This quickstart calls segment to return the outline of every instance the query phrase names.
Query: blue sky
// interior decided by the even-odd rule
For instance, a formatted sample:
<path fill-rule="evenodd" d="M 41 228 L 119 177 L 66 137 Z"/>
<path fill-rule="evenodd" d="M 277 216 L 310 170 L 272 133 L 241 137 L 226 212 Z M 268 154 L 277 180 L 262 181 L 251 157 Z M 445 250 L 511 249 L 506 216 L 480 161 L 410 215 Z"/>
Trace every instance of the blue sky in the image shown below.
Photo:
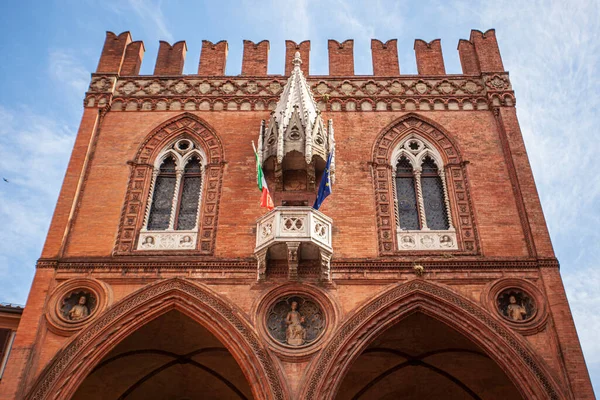
<path fill-rule="evenodd" d="M 187 42 L 188 50 L 185 73 L 196 73 L 202 40 L 229 40 L 228 75 L 240 74 L 243 40 L 270 40 L 269 74 L 283 74 L 284 40 L 311 40 L 311 74 L 327 74 L 327 39 L 355 39 L 356 74 L 371 74 L 370 39 L 397 39 L 402 73 L 417 73 L 412 44 L 417 37 L 429 41 L 441 37 L 447 73 L 461 73 L 456 46 L 460 38 L 468 38 L 470 30 L 495 28 L 506 69 L 510 72 L 517 99 L 517 109 L 537 185 L 586 358 L 597 393 L 600 389 L 600 259 L 600 133 L 600 80 L 600 0 L 498 1 L 382 1 L 307 0 L 215 1 L 68 0 L 26 1 L 0 1 L 0 23 L 4 33 L 0 39 L 0 84 L 0 175 L 11 182 L 0 181 L 0 290 L 0 301 L 24 304 L 58 194 L 82 111 L 82 100 L 92 71 L 96 68 L 106 29 L 114 32 L 131 31 L 134 40 L 145 40 L 146 54 L 141 73 L 151 74 L 160 40 Z"/>

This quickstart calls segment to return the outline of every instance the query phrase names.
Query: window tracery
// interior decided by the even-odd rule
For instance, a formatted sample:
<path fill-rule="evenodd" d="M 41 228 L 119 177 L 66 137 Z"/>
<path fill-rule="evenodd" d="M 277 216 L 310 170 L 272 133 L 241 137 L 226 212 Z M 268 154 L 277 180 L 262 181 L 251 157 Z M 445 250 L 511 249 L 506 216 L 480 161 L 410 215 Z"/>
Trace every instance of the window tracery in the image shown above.
<path fill-rule="evenodd" d="M 186 139 L 179 139 L 165 148 L 156 159 L 154 166 L 152 179 L 147 206 L 147 210 L 138 241 L 138 250 L 196 249 L 196 244 L 202 191 L 203 173 L 207 158 L 200 147 L 190 140 Z"/>
<path fill-rule="evenodd" d="M 397 237 L 399 249 L 412 250 L 454 250 L 458 248 L 455 229 L 452 222 L 442 158 L 432 145 L 422 138 L 415 134 L 411 134 L 401 141 L 393 152 L 391 162 L 393 171 L 392 176 Z"/>

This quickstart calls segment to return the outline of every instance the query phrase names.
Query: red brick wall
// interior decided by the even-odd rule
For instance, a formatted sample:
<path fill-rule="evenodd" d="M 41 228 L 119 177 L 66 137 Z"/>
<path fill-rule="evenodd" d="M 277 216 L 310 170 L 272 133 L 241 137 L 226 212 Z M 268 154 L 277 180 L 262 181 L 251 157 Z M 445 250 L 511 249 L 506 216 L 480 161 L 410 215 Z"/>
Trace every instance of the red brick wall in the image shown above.
<path fill-rule="evenodd" d="M 524 257 L 528 255 L 518 213 L 493 114 L 488 111 L 428 111 L 420 114 L 442 125 L 457 141 L 464 159 L 469 161 L 468 174 L 483 253 L 491 257 Z M 81 204 L 68 243 L 67 257 L 96 256 L 108 256 L 112 252 L 130 172 L 126 162 L 134 157 L 139 144 L 153 128 L 178 114 L 173 112 L 109 112 L 104 119 L 94 154 L 93 165 L 80 200 Z M 385 127 L 406 113 L 400 112 L 354 113 L 331 113 L 323 115 L 327 119 L 332 117 L 336 131 L 336 194 L 328 198 L 321 210 L 334 219 L 337 230 L 333 237 L 337 257 L 377 257 L 375 207 L 369 162 L 372 156 L 371 144 Z M 216 256 L 246 257 L 253 252 L 255 235 L 252 231 L 254 221 L 265 211 L 253 206 L 258 200 L 254 179 L 254 160 L 251 146 L 261 119 L 268 119 L 269 112 L 213 112 L 194 112 L 209 124 L 222 139 L 227 161 L 224 177 L 216 249 Z M 544 240 L 547 256 L 553 256 L 547 233 Z M 535 191 L 528 195 L 537 199 Z M 519 161 L 524 155 L 515 154 Z M 93 237 L 84 233 L 94 231 Z"/>
<path fill-rule="evenodd" d="M 156 63 L 154 71 L 154 75 L 179 75 L 183 73 L 184 64 L 187 48 L 185 41 L 180 41 L 171 46 L 170 44 L 164 41 L 160 41 L 160 43 Z"/>
<path fill-rule="evenodd" d="M 118 36 L 111 32 L 107 32 L 104 46 L 97 69 L 97 73 L 119 73 L 121 68 L 126 47 L 131 41 L 131 36 L 129 32 L 124 32 L 119 35 Z"/>
<path fill-rule="evenodd" d="M 127 46 L 123 62 L 120 73 L 121 75 L 130 76 L 138 75 L 140 70 L 143 57 L 145 50 L 144 45 L 142 41 L 137 41 L 131 43 Z"/>
<path fill-rule="evenodd" d="M 310 41 L 304 41 L 298 44 L 290 40 L 286 40 L 286 48 L 285 71 L 285 75 L 290 75 L 293 68 L 292 62 L 295 56 L 295 52 L 299 52 L 301 57 L 302 63 L 300 67 L 305 77 L 309 75 L 310 53 Z"/>

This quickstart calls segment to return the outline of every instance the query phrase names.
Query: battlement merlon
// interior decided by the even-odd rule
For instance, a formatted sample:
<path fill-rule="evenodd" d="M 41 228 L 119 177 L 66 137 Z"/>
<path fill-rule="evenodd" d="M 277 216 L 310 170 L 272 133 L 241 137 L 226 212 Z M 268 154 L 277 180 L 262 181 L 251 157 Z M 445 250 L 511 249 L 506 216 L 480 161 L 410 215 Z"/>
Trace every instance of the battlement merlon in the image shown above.
<path fill-rule="evenodd" d="M 130 32 L 126 31 L 118 35 L 112 32 L 107 32 L 105 42 L 95 74 L 117 74 L 123 76 L 134 76 L 139 74 L 145 48 L 143 41 L 132 41 Z M 484 32 L 472 29 L 469 40 L 461 39 L 458 44 L 458 51 L 464 75 L 479 75 L 483 73 L 496 73 L 505 72 L 494 29 Z M 436 39 L 428 43 L 416 38 L 414 46 L 418 75 L 429 76 L 446 75 L 440 39 Z M 373 76 L 400 76 L 400 68 L 398 58 L 397 39 L 391 39 L 384 43 L 377 39 L 372 39 L 371 44 L 373 67 Z M 172 45 L 161 40 L 153 75 L 165 76 L 170 75 L 182 75 L 187 47 L 185 41 L 179 41 Z M 204 39 L 198 67 L 198 76 L 225 76 L 225 68 L 228 51 L 228 41 L 211 42 Z M 341 42 L 331 39 L 328 42 L 329 64 L 329 76 L 354 76 L 354 41 L 350 39 Z M 244 46 L 241 76 L 267 76 L 270 41 L 264 40 L 256 43 L 244 39 Z M 290 75 L 292 68 L 291 61 L 296 51 L 300 52 L 303 61 L 302 70 L 305 76 L 309 76 L 310 41 L 296 42 L 287 39 L 285 43 L 286 49 L 285 76 Z"/>

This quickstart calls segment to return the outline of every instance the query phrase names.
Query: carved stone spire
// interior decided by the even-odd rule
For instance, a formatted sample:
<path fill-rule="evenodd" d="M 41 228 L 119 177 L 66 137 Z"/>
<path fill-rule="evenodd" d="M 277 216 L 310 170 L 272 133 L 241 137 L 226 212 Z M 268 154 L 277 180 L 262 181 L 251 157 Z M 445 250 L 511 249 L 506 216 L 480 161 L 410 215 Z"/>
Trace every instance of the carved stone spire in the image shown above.
<path fill-rule="evenodd" d="M 285 86 L 275 109 L 272 113 L 264 135 L 263 154 L 262 160 L 266 160 L 271 156 L 276 156 L 276 164 L 281 164 L 286 154 L 296 151 L 302 154 L 307 165 L 311 163 L 314 154 L 318 156 L 325 161 L 332 145 L 327 127 L 324 124 L 313 95 L 300 67 L 302 63 L 299 52 L 296 53 L 292 62 L 294 68 Z"/>

